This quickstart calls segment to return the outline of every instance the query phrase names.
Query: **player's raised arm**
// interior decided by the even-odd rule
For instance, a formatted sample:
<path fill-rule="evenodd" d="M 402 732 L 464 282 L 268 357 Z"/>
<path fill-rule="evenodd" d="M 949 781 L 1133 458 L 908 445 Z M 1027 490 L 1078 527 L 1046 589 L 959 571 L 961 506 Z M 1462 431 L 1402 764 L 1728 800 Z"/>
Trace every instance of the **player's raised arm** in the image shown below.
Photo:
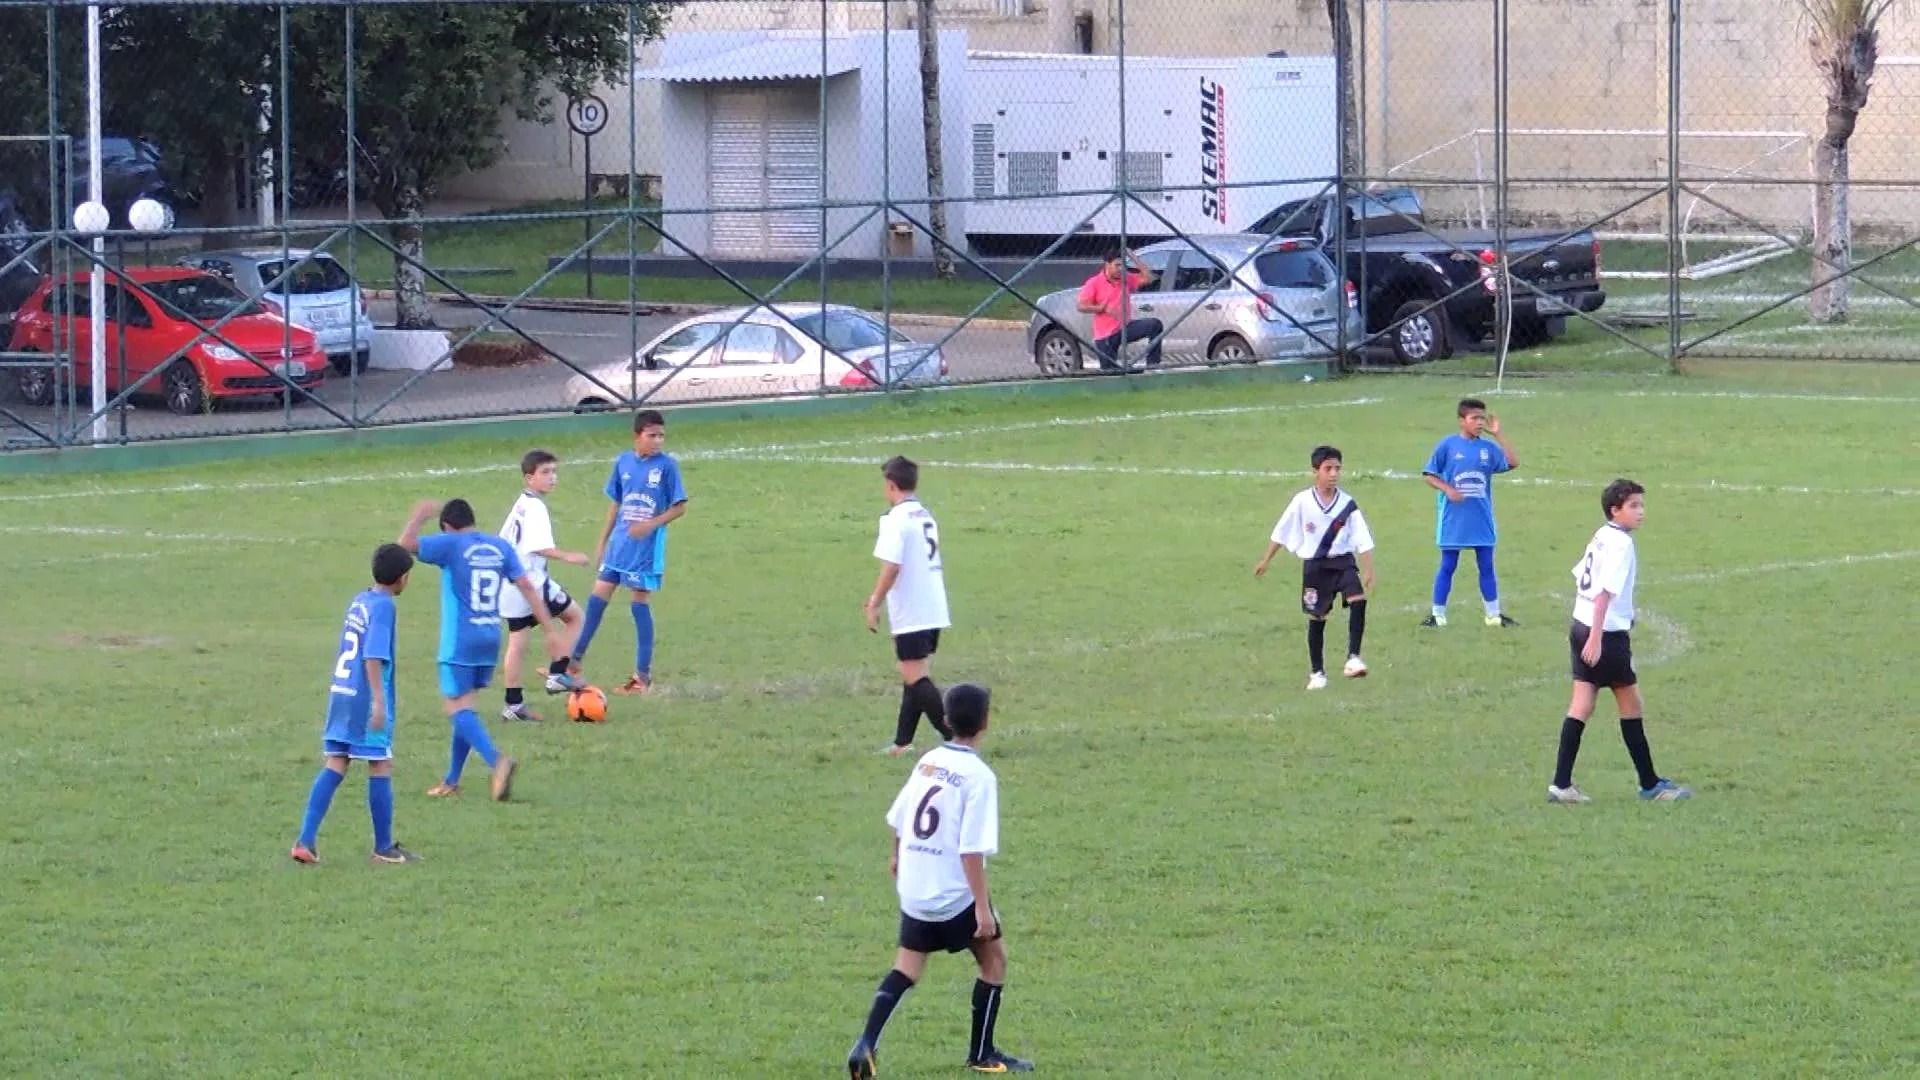
<path fill-rule="evenodd" d="M 1520 461 L 1509 443 L 1504 437 L 1497 417 L 1488 413 L 1486 432 L 1491 435 L 1500 448 L 1503 455 L 1502 467 L 1494 471 L 1498 472 L 1512 471 L 1520 466 Z"/>
<path fill-rule="evenodd" d="M 422 500 L 415 505 L 397 541 L 403 547 L 411 553 L 418 554 L 420 549 L 419 533 L 424 524 L 438 512 L 440 504 L 433 500 Z"/>

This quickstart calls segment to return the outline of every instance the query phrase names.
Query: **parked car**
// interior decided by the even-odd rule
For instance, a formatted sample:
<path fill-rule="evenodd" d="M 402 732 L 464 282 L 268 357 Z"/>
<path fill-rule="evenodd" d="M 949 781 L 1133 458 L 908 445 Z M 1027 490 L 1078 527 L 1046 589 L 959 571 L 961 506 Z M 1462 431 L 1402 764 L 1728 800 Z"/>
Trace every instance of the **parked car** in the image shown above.
<path fill-rule="evenodd" d="M 141 198 L 152 198 L 176 208 L 191 201 L 175 188 L 163 162 L 163 150 L 148 139 L 104 132 L 101 141 L 102 201 L 110 212 L 110 228 L 129 229 L 128 209 Z M 37 138 L 30 143 L 13 143 L 14 152 L 0 162 L 0 185 L 11 187 L 19 194 L 25 213 L 38 229 L 50 228 L 46 142 Z M 71 173 L 65 152 L 57 153 L 54 162 L 55 172 L 65 179 L 54 186 L 65 190 L 53 201 L 63 207 L 63 215 L 86 200 L 89 194 L 88 141 L 83 133 L 71 137 Z"/>
<path fill-rule="evenodd" d="M 160 376 L 141 385 L 143 393 L 158 394 L 169 410 L 182 415 L 200 412 L 214 400 L 288 393 L 287 382 L 306 390 L 319 386 L 325 375 L 326 363 L 310 330 L 290 325 L 270 308 L 243 296 L 218 277 L 184 268 L 154 267 L 108 272 L 105 283 L 107 391 L 114 394 L 157 370 Z M 11 339 L 12 351 L 54 354 L 57 346 L 71 353 L 78 387 L 90 389 L 92 328 L 89 275 L 80 273 L 44 280 L 16 314 Z M 50 406 L 60 394 L 55 369 L 22 367 L 17 372 L 19 394 L 28 405 Z M 201 337 L 201 332 L 225 317 L 214 336 Z"/>
<path fill-rule="evenodd" d="M 336 373 L 366 370 L 374 328 L 363 293 L 343 265 L 328 253 L 274 248 L 195 253 L 181 258 L 179 263 L 222 277 L 247 296 L 264 296 L 278 306 L 290 322 L 311 330 Z M 293 267 L 284 280 L 272 285 L 290 262 Z"/>
<path fill-rule="evenodd" d="M 5 340 L 14 314 L 42 279 L 42 272 L 28 253 L 33 245 L 31 225 L 21 209 L 15 191 L 0 186 L 0 340 Z"/>
<path fill-rule="evenodd" d="M 1331 355 L 1339 348 L 1341 319 L 1347 320 L 1346 342 L 1357 346 L 1362 335 L 1351 287 L 1344 288 L 1332 263 L 1311 243 L 1266 240 L 1249 234 L 1225 234 L 1185 240 L 1169 240 L 1143 247 L 1135 254 L 1158 277 L 1132 296 L 1134 318 L 1158 318 L 1165 328 L 1161 348 L 1168 359 L 1234 363 Z M 1091 315 L 1077 311 L 1078 288 L 1050 293 L 1040 299 L 1026 329 L 1026 347 L 1043 375 L 1059 376 L 1099 367 L 1092 345 Z"/>
<path fill-rule="evenodd" d="M 683 320 L 642 347 L 632 359 L 603 365 L 569 379 L 563 392 L 565 405 L 575 410 L 601 408 L 637 398 L 658 386 L 650 400 L 663 401 L 805 393 L 834 388 L 867 388 L 885 384 L 922 386 L 946 381 L 949 365 L 938 349 L 917 342 L 856 307 L 811 303 L 785 303 L 720 310 Z"/>
<path fill-rule="evenodd" d="M 1424 207 L 1412 188 L 1397 187 L 1350 195 L 1346 200 L 1345 259 L 1348 280 L 1358 288 L 1367 331 L 1392 347 L 1398 361 L 1409 364 L 1447 358 L 1455 347 L 1489 339 L 1497 328 L 1497 237 L 1492 230 L 1442 229 L 1426 226 Z M 1599 284 L 1600 244 L 1589 230 L 1513 229 L 1506 234 L 1511 270 L 1514 276 L 1512 344 L 1525 348 L 1562 335 L 1569 313 L 1598 311 L 1606 297 Z M 1331 256 L 1338 233 L 1333 196 L 1284 203 L 1250 227 L 1252 232 L 1312 240 Z"/>

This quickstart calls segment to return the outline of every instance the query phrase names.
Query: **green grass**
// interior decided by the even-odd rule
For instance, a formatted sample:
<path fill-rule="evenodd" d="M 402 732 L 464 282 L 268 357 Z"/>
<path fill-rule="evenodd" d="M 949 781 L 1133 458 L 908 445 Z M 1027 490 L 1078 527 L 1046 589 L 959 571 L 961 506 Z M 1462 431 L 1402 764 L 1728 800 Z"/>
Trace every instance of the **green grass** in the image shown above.
<path fill-rule="evenodd" d="M 491 726 L 527 767 L 511 804 L 426 799 L 447 744 L 431 681 L 438 573 L 422 566 L 402 599 L 397 835 L 426 858 L 414 867 L 369 866 L 360 775 L 336 797 L 316 870 L 286 860 L 309 784 L 339 613 L 414 498 L 466 495 L 491 525 L 515 495 L 517 446 L 490 441 L 200 467 L 166 474 L 0 483 L 19 616 L 2 629 L 12 667 L 0 884 L 0 1058 L 16 1076 L 833 1076 L 890 959 L 895 918 L 882 817 L 906 766 L 873 753 L 889 736 L 897 693 L 887 648 L 859 624 L 880 500 L 877 461 L 900 450 L 924 460 L 923 494 L 941 520 L 955 621 L 934 671 L 993 685 L 998 709 L 984 752 L 1002 777 L 1003 852 L 990 866 L 1012 953 L 1001 1040 L 1057 1077 L 1518 1075 L 1897 1076 L 1920 1070 L 1915 944 L 1910 600 L 1920 586 L 1912 411 L 1920 379 L 1898 367 L 1800 367 L 1668 379 L 1556 380 L 1495 402 L 1525 468 L 1498 486 L 1508 633 L 1477 625 L 1471 568 L 1458 578 L 1454 627 L 1418 632 L 1432 567 L 1432 494 L 1411 478 L 1474 380 L 1366 380 L 994 401 L 928 398 L 861 415 L 689 425 L 673 435 L 693 497 L 658 604 L 660 695 L 599 725 Z M 1579 777 L 1598 802 L 1573 810 L 1542 802 L 1565 697 L 1567 571 L 1598 521 L 1597 490 L 1621 472 L 1649 484 L 1637 640 L 1656 762 L 1700 793 L 1690 804 L 1641 805 L 1607 705 L 1590 729 Z M 1309 696 L 1290 564 L 1258 584 L 1248 572 L 1316 442 L 1340 444 L 1380 544 L 1366 678 Z M 887 1031 L 883 1076 L 950 1077 L 964 1052 L 968 963 L 940 956 Z M 589 545 L 611 442 L 568 439 L 555 516 L 563 544 Z M 616 606 L 588 667 L 599 682 L 617 679 L 632 632 Z"/>

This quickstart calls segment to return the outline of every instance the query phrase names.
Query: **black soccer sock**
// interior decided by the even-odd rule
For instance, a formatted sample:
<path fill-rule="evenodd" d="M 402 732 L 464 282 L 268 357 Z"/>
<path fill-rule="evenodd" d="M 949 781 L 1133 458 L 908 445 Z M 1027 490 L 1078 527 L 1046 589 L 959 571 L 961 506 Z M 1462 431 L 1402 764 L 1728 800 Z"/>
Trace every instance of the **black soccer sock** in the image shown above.
<path fill-rule="evenodd" d="M 946 723 L 944 709 L 944 701 L 938 688 L 930 677 L 923 677 L 910 688 L 917 698 L 920 710 L 943 738 L 951 738 L 951 730 Z"/>
<path fill-rule="evenodd" d="M 1348 652 L 1349 656 L 1360 656 L 1365 627 L 1367 602 L 1363 599 L 1349 604 L 1349 641 Z"/>
<path fill-rule="evenodd" d="M 1564 719 L 1560 739 L 1553 786 L 1564 789 L 1572 786 L 1572 775 L 1585 727 L 1585 722 L 1570 716 Z"/>
<path fill-rule="evenodd" d="M 879 985 L 867 1020 L 863 1037 L 869 1046 L 877 1046 L 883 1030 L 896 1006 L 907 991 L 914 986 L 914 981 L 896 969 L 888 972 Z"/>
<path fill-rule="evenodd" d="M 1309 620 L 1307 636 L 1311 673 L 1324 673 L 1324 644 L 1326 625 L 1324 620 Z"/>
<path fill-rule="evenodd" d="M 571 665 L 571 658 L 564 656 L 560 658 L 552 661 L 548 670 L 550 676 L 559 676 L 567 673 Z"/>
<path fill-rule="evenodd" d="M 505 696 L 505 704 L 510 707 L 518 706 L 523 704 L 523 690 L 519 687 L 507 687 L 504 692 Z"/>
<path fill-rule="evenodd" d="M 1654 768 L 1649 744 L 1644 731 L 1644 723 L 1641 717 L 1628 718 L 1622 717 L 1620 723 L 1622 736 L 1639 777 L 1640 786 L 1643 790 L 1653 787 L 1660 779 Z"/>
<path fill-rule="evenodd" d="M 994 1030 L 1003 992 L 1003 986 L 977 979 L 972 992 L 972 1017 L 969 1050 L 969 1062 L 985 1061 L 995 1051 Z"/>
<path fill-rule="evenodd" d="M 903 747 L 911 744 L 915 733 L 922 710 L 919 696 L 914 686 L 903 685 L 894 745 Z"/>

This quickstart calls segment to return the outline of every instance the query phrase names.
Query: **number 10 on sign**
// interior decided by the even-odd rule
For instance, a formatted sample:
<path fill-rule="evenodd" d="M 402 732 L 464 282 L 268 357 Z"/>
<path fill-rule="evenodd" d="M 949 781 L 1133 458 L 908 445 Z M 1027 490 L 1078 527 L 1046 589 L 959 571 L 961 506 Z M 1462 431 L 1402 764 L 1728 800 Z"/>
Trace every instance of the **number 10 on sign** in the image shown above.
<path fill-rule="evenodd" d="M 592 199 L 594 185 L 591 150 L 593 138 L 605 128 L 608 120 L 608 110 L 605 101 L 595 94 L 570 100 L 567 111 L 568 126 L 583 139 L 584 192 L 583 251 L 585 259 L 585 289 L 588 299 L 594 296 L 593 254 L 590 249 L 593 234 Z"/>

